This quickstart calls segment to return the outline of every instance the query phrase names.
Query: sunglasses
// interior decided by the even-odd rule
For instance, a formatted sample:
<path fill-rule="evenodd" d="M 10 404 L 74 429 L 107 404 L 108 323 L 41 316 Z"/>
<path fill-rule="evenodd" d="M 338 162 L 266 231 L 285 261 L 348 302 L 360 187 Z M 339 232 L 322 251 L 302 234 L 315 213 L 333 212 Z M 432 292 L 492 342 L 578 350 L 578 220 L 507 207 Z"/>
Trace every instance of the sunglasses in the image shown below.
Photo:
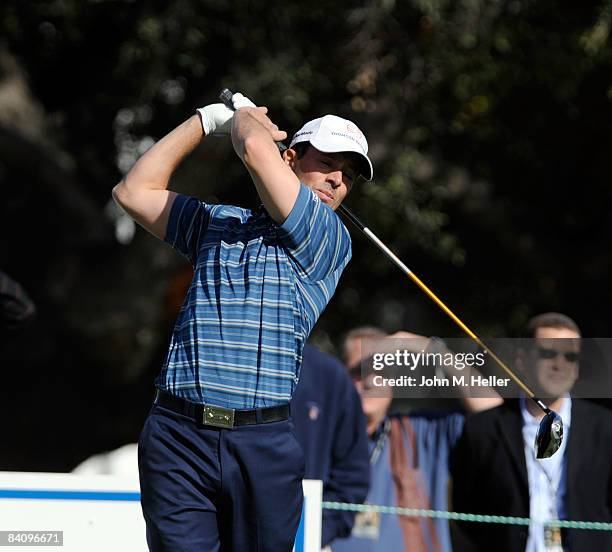
<path fill-rule="evenodd" d="M 537 350 L 539 358 L 549 360 L 553 359 L 558 356 L 563 356 L 567 362 L 574 363 L 578 361 L 579 357 L 579 353 L 570 351 L 564 352 L 554 350 L 542 347 L 537 347 Z"/>

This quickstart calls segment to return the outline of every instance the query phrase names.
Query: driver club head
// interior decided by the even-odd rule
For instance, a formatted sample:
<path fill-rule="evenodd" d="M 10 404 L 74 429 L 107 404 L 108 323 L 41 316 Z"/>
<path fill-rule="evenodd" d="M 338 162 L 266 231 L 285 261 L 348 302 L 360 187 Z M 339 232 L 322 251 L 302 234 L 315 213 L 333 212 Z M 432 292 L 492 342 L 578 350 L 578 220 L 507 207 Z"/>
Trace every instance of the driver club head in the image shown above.
<path fill-rule="evenodd" d="M 536 456 L 538 459 L 549 458 L 560 448 L 563 438 L 563 423 L 561 417 L 554 411 L 547 409 L 544 417 L 541 421 L 536 435 L 535 444 Z"/>

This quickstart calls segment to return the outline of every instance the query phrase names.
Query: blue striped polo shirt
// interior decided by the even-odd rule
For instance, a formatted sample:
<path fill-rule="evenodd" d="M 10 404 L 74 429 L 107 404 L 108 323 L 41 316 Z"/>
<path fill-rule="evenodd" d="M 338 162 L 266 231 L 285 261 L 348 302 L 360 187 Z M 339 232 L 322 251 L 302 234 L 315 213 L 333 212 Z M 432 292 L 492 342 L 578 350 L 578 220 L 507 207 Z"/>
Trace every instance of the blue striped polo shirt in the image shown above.
<path fill-rule="evenodd" d="M 297 383 L 304 344 L 317 319 L 333 295 L 340 276 L 351 257 L 351 243 L 349 233 L 336 214 L 307 187 L 302 184 L 294 207 L 282 226 L 275 223 L 263 208 L 256 212 L 234 206 L 205 204 L 196 198 L 180 195 L 174 201 L 168 223 L 166 241 L 190 260 L 194 268 L 194 276 L 174 328 L 166 360 L 154 384 L 159 388 L 195 402 L 240 409 L 272 406 L 289 402 Z"/>

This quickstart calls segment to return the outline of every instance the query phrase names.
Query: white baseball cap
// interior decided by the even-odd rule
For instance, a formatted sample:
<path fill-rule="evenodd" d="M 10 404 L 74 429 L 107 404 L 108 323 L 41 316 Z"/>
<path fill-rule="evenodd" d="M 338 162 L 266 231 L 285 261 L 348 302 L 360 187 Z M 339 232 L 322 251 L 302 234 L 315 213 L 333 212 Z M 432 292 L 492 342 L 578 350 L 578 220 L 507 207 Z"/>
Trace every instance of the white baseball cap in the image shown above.
<path fill-rule="evenodd" d="M 326 115 L 308 122 L 293 136 L 289 148 L 300 142 L 308 142 L 318 150 L 326 153 L 349 152 L 357 153 L 365 162 L 361 171 L 362 176 L 369 181 L 373 179 L 373 166 L 367 155 L 368 145 L 366 138 L 359 128 L 349 120 L 333 115 Z"/>

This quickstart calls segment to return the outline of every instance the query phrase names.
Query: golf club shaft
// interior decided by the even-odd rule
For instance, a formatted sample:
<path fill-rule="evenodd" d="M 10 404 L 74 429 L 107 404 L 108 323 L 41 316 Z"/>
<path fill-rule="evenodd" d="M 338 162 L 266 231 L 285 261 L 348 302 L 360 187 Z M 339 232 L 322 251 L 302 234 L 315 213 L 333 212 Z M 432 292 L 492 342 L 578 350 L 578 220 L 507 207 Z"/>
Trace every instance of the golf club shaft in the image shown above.
<path fill-rule="evenodd" d="M 472 330 L 463 323 L 441 299 L 423 282 L 368 228 L 345 206 L 340 205 L 337 210 L 343 214 L 358 228 L 393 262 L 430 298 L 479 346 L 492 357 L 495 361 L 512 379 L 525 393 L 531 399 L 546 413 L 551 412 L 542 401 L 535 397 L 534 393 L 528 387 Z M 232 98 L 233 94 L 229 89 L 224 88 L 219 95 L 219 98 L 228 108 L 233 109 Z M 276 142 L 281 154 L 286 148 L 282 142 Z"/>
<path fill-rule="evenodd" d="M 433 291 L 392 252 L 388 247 L 345 206 L 340 205 L 338 209 L 344 215 L 358 228 L 397 266 L 432 300 L 473 340 L 486 352 L 491 356 L 494 360 L 513 380 L 526 394 L 530 398 L 535 401 L 538 406 L 546 412 L 550 411 L 534 394 L 524 382 L 491 350 L 478 335 L 471 330 Z"/>

